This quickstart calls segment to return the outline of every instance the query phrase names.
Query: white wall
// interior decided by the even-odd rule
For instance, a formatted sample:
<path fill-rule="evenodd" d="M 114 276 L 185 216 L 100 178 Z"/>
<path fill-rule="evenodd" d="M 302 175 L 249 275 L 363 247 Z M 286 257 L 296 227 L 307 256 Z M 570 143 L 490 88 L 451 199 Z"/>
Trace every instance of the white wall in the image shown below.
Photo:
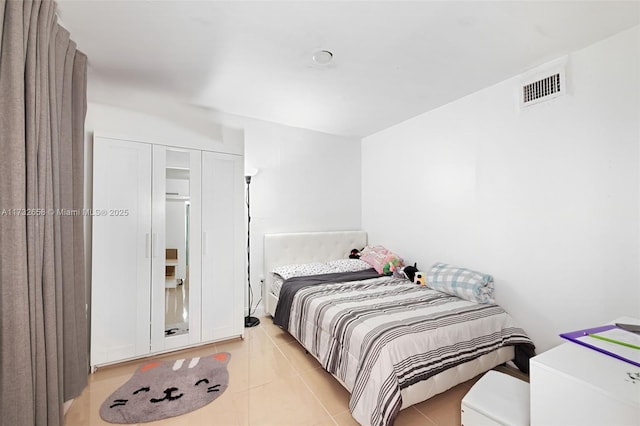
<path fill-rule="evenodd" d="M 640 316 L 639 232 L 640 50 L 640 29 L 636 27 L 568 56 L 567 73 L 569 94 L 520 112 L 514 97 L 519 78 L 511 79 L 363 139 L 362 148 L 362 225 L 369 233 L 369 242 L 382 243 L 425 270 L 438 260 L 491 273 L 495 276 L 497 302 L 506 308 L 531 336 L 541 352 L 562 342 L 557 333 L 598 325 L 623 315 Z"/>
<path fill-rule="evenodd" d="M 217 124 L 203 113 L 201 109 L 182 106 L 178 108 L 168 100 L 155 102 L 154 109 L 143 103 L 144 110 L 140 110 L 140 104 L 134 109 L 92 102 L 88 102 L 87 116 L 85 124 L 85 132 L 89 141 L 93 132 L 106 136 L 186 148 L 201 149 L 243 155 L 243 139 L 241 130 L 230 128 Z"/>
<path fill-rule="evenodd" d="M 245 147 L 245 163 L 247 167 L 258 169 L 258 174 L 253 178 L 250 186 L 251 204 L 251 279 L 256 302 L 259 297 L 258 286 L 263 275 L 263 237 L 266 233 L 342 230 L 361 230 L 360 140 L 335 136 L 308 130 L 255 120 L 246 120 L 244 125 Z"/>

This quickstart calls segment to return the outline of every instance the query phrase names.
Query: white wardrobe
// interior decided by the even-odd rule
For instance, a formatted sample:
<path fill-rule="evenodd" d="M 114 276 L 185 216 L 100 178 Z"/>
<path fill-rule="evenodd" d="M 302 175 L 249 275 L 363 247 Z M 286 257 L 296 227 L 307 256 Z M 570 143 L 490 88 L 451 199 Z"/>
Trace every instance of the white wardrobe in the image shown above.
<path fill-rule="evenodd" d="M 92 367 L 203 343 L 243 336 L 243 307 L 245 272 L 245 245 L 243 157 L 239 155 L 182 148 L 95 136 L 94 140 L 92 234 L 91 337 L 91 363 Z"/>

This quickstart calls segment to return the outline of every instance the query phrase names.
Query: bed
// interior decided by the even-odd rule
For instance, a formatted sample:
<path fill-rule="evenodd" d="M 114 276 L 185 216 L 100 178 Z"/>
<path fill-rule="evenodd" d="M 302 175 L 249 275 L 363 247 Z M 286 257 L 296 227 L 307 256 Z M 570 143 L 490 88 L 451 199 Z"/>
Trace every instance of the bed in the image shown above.
<path fill-rule="evenodd" d="M 521 368 L 528 368 L 528 358 L 533 355 L 533 344 L 503 309 L 494 304 L 479 304 L 416 285 L 403 278 L 384 277 L 361 270 L 366 279 L 353 280 L 346 275 L 332 274 L 333 282 L 326 283 L 321 280 L 310 285 L 303 284 L 291 294 L 290 289 L 297 278 L 287 280 L 283 286 L 277 285 L 273 271 L 285 265 L 324 263 L 346 258 L 352 248 L 361 249 L 367 245 L 367 234 L 363 231 L 341 231 L 285 234 L 266 234 L 264 241 L 264 265 L 266 312 L 274 318 L 274 322 L 284 328 L 351 393 L 350 409 L 355 420 L 364 425 L 386 426 L 393 423 L 400 410 L 416 404 L 508 361 L 517 359 Z"/>

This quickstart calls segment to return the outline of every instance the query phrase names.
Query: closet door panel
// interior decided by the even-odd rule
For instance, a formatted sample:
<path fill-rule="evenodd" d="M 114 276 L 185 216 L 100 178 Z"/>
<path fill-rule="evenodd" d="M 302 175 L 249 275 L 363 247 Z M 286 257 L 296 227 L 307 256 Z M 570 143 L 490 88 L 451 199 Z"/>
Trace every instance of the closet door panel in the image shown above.
<path fill-rule="evenodd" d="M 201 232 L 202 215 L 201 192 L 202 178 L 201 167 L 202 163 L 200 150 L 190 156 L 190 166 L 193 177 L 190 184 L 192 194 L 190 211 L 191 225 L 188 231 L 189 239 L 190 261 L 190 266 L 189 275 L 191 283 L 189 291 L 189 322 L 190 326 L 189 341 L 190 346 L 201 342 L 201 311 L 202 305 L 201 286 L 202 280 L 201 275 L 202 271 Z"/>
<path fill-rule="evenodd" d="M 157 247 L 153 254 L 151 294 L 151 352 L 160 352 L 196 344 L 200 342 L 200 278 L 201 271 L 200 254 L 200 210 L 201 151 L 154 145 L 153 150 L 153 231 L 157 241 Z M 168 258 L 168 251 L 173 251 L 176 259 Z"/>
<path fill-rule="evenodd" d="M 153 203 L 152 211 L 153 235 L 154 241 L 152 253 L 152 274 L 150 283 L 151 289 L 151 352 L 158 352 L 165 349 L 164 340 L 165 306 L 165 268 L 166 226 L 165 208 L 166 202 L 166 147 L 159 145 L 153 145 Z"/>
<path fill-rule="evenodd" d="M 149 353 L 150 327 L 150 292 L 152 236 L 151 223 L 151 168 L 152 164 L 151 145 L 96 137 L 94 143 L 92 265 L 92 284 L 91 365 L 96 365 L 143 355 Z"/>
<path fill-rule="evenodd" d="M 202 335 L 202 341 L 213 341 L 242 335 L 243 331 L 244 261 L 246 248 L 244 244 L 245 229 L 243 213 L 243 162 L 240 156 L 203 152 L 202 157 Z"/>

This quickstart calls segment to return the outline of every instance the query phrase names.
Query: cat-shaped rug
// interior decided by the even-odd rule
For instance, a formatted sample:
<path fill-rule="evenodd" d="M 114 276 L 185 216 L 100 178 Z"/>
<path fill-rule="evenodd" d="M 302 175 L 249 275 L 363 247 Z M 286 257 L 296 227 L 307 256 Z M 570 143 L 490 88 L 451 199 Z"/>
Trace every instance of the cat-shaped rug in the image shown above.
<path fill-rule="evenodd" d="M 231 357 L 229 353 L 223 352 L 211 356 L 171 361 L 152 361 L 139 368 L 129 380 L 112 394 L 101 406 L 100 415 L 103 420 L 112 423 L 137 423 L 154 421 L 187 413 L 202 407 L 219 397 L 228 388 L 229 376 L 227 366 Z"/>

